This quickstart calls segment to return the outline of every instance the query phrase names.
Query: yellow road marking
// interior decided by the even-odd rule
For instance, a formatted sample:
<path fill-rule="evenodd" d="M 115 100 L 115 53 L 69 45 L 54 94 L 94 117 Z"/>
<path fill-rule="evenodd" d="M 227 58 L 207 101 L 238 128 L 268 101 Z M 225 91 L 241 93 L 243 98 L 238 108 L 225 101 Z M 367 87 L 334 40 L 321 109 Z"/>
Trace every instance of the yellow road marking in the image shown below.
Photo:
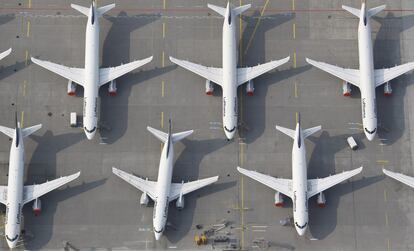
<path fill-rule="evenodd" d="M 28 8 L 31 8 L 32 4 L 32 1 L 30 0 L 28 0 Z"/>
<path fill-rule="evenodd" d="M 241 236 L 241 248 L 243 251 L 244 247 L 244 177 L 245 176 L 241 175 Z M 239 144 L 240 148 L 240 166 L 243 167 L 244 161 L 244 144 Z"/>
<path fill-rule="evenodd" d="M 27 96 L 26 95 L 26 85 L 27 81 L 25 80 L 24 79 L 23 85 L 23 89 L 22 94 L 23 92 L 23 97 Z"/>
<path fill-rule="evenodd" d="M 25 64 L 27 67 L 28 63 L 28 58 L 29 54 L 27 49 L 25 52 Z"/>
<path fill-rule="evenodd" d="M 295 8 L 295 0 L 292 0 L 292 9 L 294 12 Z"/>
<path fill-rule="evenodd" d="M 164 128 L 164 112 L 161 112 L 161 128 Z"/>
<path fill-rule="evenodd" d="M 387 250 L 390 251 L 390 241 L 391 240 L 387 239 Z"/>
<path fill-rule="evenodd" d="M 375 161 L 379 164 L 385 165 L 383 164 L 387 164 L 390 162 L 387 160 L 379 160 Z"/>
<path fill-rule="evenodd" d="M 296 51 L 294 51 L 293 59 L 294 67 L 295 69 L 297 67 L 296 56 L 297 58 Z"/>
<path fill-rule="evenodd" d="M 387 202 L 387 192 L 384 188 L 384 202 Z"/>
<path fill-rule="evenodd" d="M 296 113 L 296 124 L 297 124 L 299 119 L 299 115 L 297 111 Z"/>
<path fill-rule="evenodd" d="M 293 23 L 293 39 L 296 39 L 296 23 Z"/>
<path fill-rule="evenodd" d="M 166 9 L 166 0 L 163 0 L 163 9 Z"/>
<path fill-rule="evenodd" d="M 162 37 L 165 38 L 165 23 L 163 23 L 162 32 Z"/>
<path fill-rule="evenodd" d="M 294 93 L 296 99 L 298 96 L 298 91 L 297 82 L 295 82 L 294 85 Z"/>
<path fill-rule="evenodd" d="M 164 90 L 165 86 L 164 88 L 165 84 L 163 79 L 162 81 L 162 85 L 161 92 L 163 98 L 164 96 L 165 92 L 164 94 Z"/>
<path fill-rule="evenodd" d="M 21 123 L 20 124 L 22 125 L 20 125 L 22 129 L 24 126 L 24 111 L 22 111 L 21 114 Z"/>
<path fill-rule="evenodd" d="M 244 54 L 246 54 L 251 44 L 257 30 L 258 26 L 259 26 L 261 21 L 261 17 L 262 17 L 269 2 L 269 0 L 266 0 L 265 4 L 262 10 L 261 11 L 260 16 L 256 24 L 252 34 L 247 45 L 245 49 Z"/>
<path fill-rule="evenodd" d="M 162 67 L 166 66 L 165 65 L 165 53 L 163 50 L 162 55 Z"/>
<path fill-rule="evenodd" d="M 27 21 L 27 34 L 26 34 L 28 38 L 30 35 L 30 30 L 31 22 L 29 21 Z"/>

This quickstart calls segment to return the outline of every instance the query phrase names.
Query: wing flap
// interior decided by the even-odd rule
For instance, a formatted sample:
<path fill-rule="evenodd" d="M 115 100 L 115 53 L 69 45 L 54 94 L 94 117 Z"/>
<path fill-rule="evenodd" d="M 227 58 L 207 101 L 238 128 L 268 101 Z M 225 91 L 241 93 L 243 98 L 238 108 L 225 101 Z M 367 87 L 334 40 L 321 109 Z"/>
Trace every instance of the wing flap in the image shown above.
<path fill-rule="evenodd" d="M 347 69 L 331 65 L 326 63 L 320 62 L 319 62 L 306 58 L 306 61 L 310 64 L 318 68 L 335 76 L 349 83 L 350 83 L 359 88 L 360 77 L 359 70 L 351 69 Z"/>
<path fill-rule="evenodd" d="M 291 198 L 293 197 L 292 190 L 292 180 L 288 179 L 275 178 L 271 176 L 259 173 L 259 172 L 247 170 L 239 167 L 237 167 L 237 170 L 241 173 L 277 191 Z"/>
<path fill-rule="evenodd" d="M 376 87 L 377 87 L 387 82 L 404 74 L 414 69 L 414 62 L 410 62 L 412 63 L 407 63 L 402 65 L 393 67 L 394 68 L 383 69 L 379 69 L 375 70 L 375 79 Z"/>
<path fill-rule="evenodd" d="M 208 67 L 196 64 L 188 61 L 176 59 L 177 58 L 170 57 L 170 60 L 174 63 L 198 75 L 219 85 L 223 84 L 222 83 L 223 76 L 223 72 L 221 68 Z"/>
<path fill-rule="evenodd" d="M 125 64 L 116 67 L 104 68 L 100 69 L 99 72 L 99 86 L 101 86 L 128 73 L 152 61 L 153 57 L 152 56 L 142 60 L 138 60 Z"/>
<path fill-rule="evenodd" d="M 31 60 L 34 63 L 44 68 L 76 83 L 83 86 L 84 84 L 84 69 L 80 68 L 72 68 L 61 65 L 47 61 L 40 60 L 32 57 Z"/>
<path fill-rule="evenodd" d="M 309 179 L 307 183 L 308 187 L 308 199 L 315 195 L 328 189 L 335 185 L 340 183 L 358 174 L 362 171 L 363 167 L 362 167 L 349 171 L 347 171 L 334 175 L 325 178 L 315 179 Z"/>
<path fill-rule="evenodd" d="M 35 185 L 24 186 L 23 197 L 23 204 L 25 204 L 50 192 L 70 182 L 79 177 L 80 173 L 81 172 L 79 172 L 72 175 L 67 176 L 56 179 L 51 181 L 47 181 L 47 182 L 41 184 Z"/>
<path fill-rule="evenodd" d="M 151 199 L 155 201 L 156 197 L 156 182 L 145 180 L 136 176 L 129 174 L 114 167 L 113 166 L 112 171 L 115 175 L 119 177 L 131 185 L 143 192 L 147 194 Z"/>
<path fill-rule="evenodd" d="M 392 172 L 385 169 L 383 169 L 384 174 L 385 174 L 390 177 L 399 181 L 413 188 L 414 188 L 414 177 L 409 176 L 399 173 Z"/>
<path fill-rule="evenodd" d="M 263 64 L 252 67 L 240 68 L 237 69 L 237 81 L 238 85 L 241 85 L 257 77 L 282 65 L 286 63 L 290 60 L 290 56 L 283 59 L 275 61 L 273 61 Z"/>
<path fill-rule="evenodd" d="M 172 201 L 176 199 L 181 195 L 179 194 L 185 195 L 194 191 L 202 188 L 216 182 L 217 181 L 219 176 L 215 176 L 213 177 L 207 178 L 195 181 L 184 183 L 172 183 L 171 185 L 170 192 L 170 196 L 169 200 Z"/>

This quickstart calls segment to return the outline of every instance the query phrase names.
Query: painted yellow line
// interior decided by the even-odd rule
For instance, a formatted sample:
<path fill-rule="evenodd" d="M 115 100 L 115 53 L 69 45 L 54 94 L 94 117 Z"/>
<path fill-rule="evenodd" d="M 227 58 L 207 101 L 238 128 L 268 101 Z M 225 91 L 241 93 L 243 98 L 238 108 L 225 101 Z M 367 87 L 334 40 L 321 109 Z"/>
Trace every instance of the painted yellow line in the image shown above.
<path fill-rule="evenodd" d="M 29 54 L 27 49 L 25 52 L 25 63 L 26 67 L 28 64 L 28 60 Z"/>
<path fill-rule="evenodd" d="M 26 85 L 27 81 L 25 80 L 24 79 L 23 85 L 23 89 L 22 94 L 24 98 L 26 95 Z"/>
<path fill-rule="evenodd" d="M 31 8 L 32 6 L 32 1 L 30 0 L 28 0 L 28 8 Z"/>
<path fill-rule="evenodd" d="M 294 93 L 296 99 L 298 96 L 298 89 L 297 82 L 295 82 L 294 87 Z"/>
<path fill-rule="evenodd" d="M 164 97 L 165 91 L 165 83 L 163 79 L 162 82 L 161 91 L 162 97 Z"/>
<path fill-rule="evenodd" d="M 382 165 L 387 164 L 390 162 L 387 160 L 377 160 L 376 162 L 379 164 L 384 164 Z"/>
<path fill-rule="evenodd" d="M 24 126 L 24 111 L 22 111 L 21 114 L 21 122 L 20 125 L 21 123 L 20 127 L 23 128 Z"/>
<path fill-rule="evenodd" d="M 299 119 L 299 115 L 297 111 L 296 113 L 296 124 L 297 124 Z"/>
<path fill-rule="evenodd" d="M 295 0 L 292 0 L 292 10 L 295 11 Z"/>
<path fill-rule="evenodd" d="M 162 55 L 162 67 L 166 66 L 165 65 L 165 53 L 163 50 Z"/>
<path fill-rule="evenodd" d="M 29 21 L 27 21 L 27 34 L 26 32 L 27 37 L 30 37 L 30 30 L 31 22 Z"/>
<path fill-rule="evenodd" d="M 244 250 L 244 228 L 244 175 L 241 175 L 241 250 Z M 244 145 L 240 144 L 240 166 L 243 167 L 244 157 Z"/>
<path fill-rule="evenodd" d="M 164 128 L 164 112 L 161 112 L 161 128 Z"/>
<path fill-rule="evenodd" d="M 166 9 L 166 0 L 163 0 L 163 9 Z"/>
<path fill-rule="evenodd" d="M 387 227 L 388 225 L 389 222 L 388 221 L 388 215 L 386 211 L 385 216 L 385 223 Z"/>
<path fill-rule="evenodd" d="M 391 240 L 387 239 L 387 250 L 390 251 L 390 241 Z"/>
<path fill-rule="evenodd" d="M 162 37 L 165 38 L 165 32 L 166 28 L 165 30 L 166 26 L 164 22 L 163 24 L 162 31 Z"/>
<path fill-rule="evenodd" d="M 384 188 L 384 202 L 387 202 L 387 192 Z"/>
<path fill-rule="evenodd" d="M 296 23 L 293 23 L 293 39 L 296 39 Z"/>
<path fill-rule="evenodd" d="M 293 59 L 294 67 L 295 69 L 297 67 L 296 56 L 297 58 L 296 51 L 294 51 Z"/>
<path fill-rule="evenodd" d="M 265 4 L 263 8 L 260 13 L 260 16 L 256 24 L 252 34 L 247 45 L 245 49 L 244 54 L 246 54 L 252 42 L 258 27 L 259 26 L 261 21 L 261 17 L 262 17 L 269 2 L 269 0 L 266 0 Z"/>

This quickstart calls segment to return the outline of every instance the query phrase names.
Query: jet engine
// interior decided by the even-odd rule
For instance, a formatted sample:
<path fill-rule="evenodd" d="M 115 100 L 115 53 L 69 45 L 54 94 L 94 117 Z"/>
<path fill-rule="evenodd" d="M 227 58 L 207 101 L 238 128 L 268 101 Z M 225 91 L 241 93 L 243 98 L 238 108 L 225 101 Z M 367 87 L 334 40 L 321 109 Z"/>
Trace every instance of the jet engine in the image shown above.
<path fill-rule="evenodd" d="M 253 96 L 254 92 L 254 84 L 252 80 L 249 80 L 246 86 L 246 92 L 248 96 Z"/>
<path fill-rule="evenodd" d="M 214 83 L 210 82 L 212 81 L 206 80 L 205 87 L 205 91 L 206 95 L 211 96 L 213 95 L 214 89 Z"/>
<path fill-rule="evenodd" d="M 274 203 L 276 207 L 283 207 L 284 205 L 283 195 L 279 192 L 276 192 L 275 195 L 275 201 Z"/>
<path fill-rule="evenodd" d="M 343 84 L 342 88 L 343 92 L 343 96 L 351 96 L 352 90 L 351 91 L 351 86 L 348 82 L 344 81 Z"/>
<path fill-rule="evenodd" d="M 392 94 L 392 90 L 390 82 L 388 82 L 384 84 L 384 96 L 391 96 Z"/>
<path fill-rule="evenodd" d="M 109 83 L 108 91 L 110 96 L 115 96 L 117 95 L 117 91 L 116 82 L 117 81 L 113 80 Z"/>
<path fill-rule="evenodd" d="M 143 192 L 145 193 L 142 193 L 140 200 L 140 204 L 143 205 L 147 206 L 149 202 L 149 198 L 147 194 L 148 193 Z"/>
<path fill-rule="evenodd" d="M 32 209 L 35 216 L 36 216 L 40 215 L 41 211 L 41 200 L 38 198 L 37 197 L 33 203 Z"/>
<path fill-rule="evenodd" d="M 67 86 L 67 94 L 70 96 L 75 96 L 76 92 L 76 88 L 77 84 L 69 80 Z"/>
<path fill-rule="evenodd" d="M 326 200 L 325 196 L 323 192 L 320 192 L 318 195 L 317 199 L 317 203 L 320 208 L 324 208 L 326 205 Z"/>
<path fill-rule="evenodd" d="M 178 210 L 182 210 L 184 207 L 184 198 L 182 194 L 179 195 L 181 196 L 177 199 L 176 203 L 176 207 Z"/>

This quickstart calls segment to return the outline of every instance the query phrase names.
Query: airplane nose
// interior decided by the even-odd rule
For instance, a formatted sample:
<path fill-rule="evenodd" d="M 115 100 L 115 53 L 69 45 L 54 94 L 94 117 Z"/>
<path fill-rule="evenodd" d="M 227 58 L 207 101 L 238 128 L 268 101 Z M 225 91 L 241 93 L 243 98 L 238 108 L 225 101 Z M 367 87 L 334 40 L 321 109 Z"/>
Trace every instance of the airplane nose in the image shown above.
<path fill-rule="evenodd" d="M 375 134 L 367 134 L 366 132 L 366 136 L 369 141 L 373 141 L 374 137 L 375 139 Z"/>
<path fill-rule="evenodd" d="M 155 238 L 157 241 L 161 238 L 162 234 L 163 233 L 158 233 L 154 232 L 155 236 Z"/>
<path fill-rule="evenodd" d="M 301 229 L 301 228 L 296 227 L 296 228 L 297 233 L 301 236 L 304 236 L 306 231 L 307 227 Z"/>
<path fill-rule="evenodd" d="M 230 140 L 232 140 L 234 138 L 235 132 L 234 131 L 232 132 L 227 132 L 225 129 L 225 134 L 227 139 Z"/>
<path fill-rule="evenodd" d="M 88 140 L 92 140 L 94 138 L 95 132 L 90 133 L 90 132 L 85 131 L 86 136 Z"/>
<path fill-rule="evenodd" d="M 10 242 L 12 241 L 7 241 L 7 243 L 10 249 L 14 249 L 16 246 L 16 241 Z"/>

